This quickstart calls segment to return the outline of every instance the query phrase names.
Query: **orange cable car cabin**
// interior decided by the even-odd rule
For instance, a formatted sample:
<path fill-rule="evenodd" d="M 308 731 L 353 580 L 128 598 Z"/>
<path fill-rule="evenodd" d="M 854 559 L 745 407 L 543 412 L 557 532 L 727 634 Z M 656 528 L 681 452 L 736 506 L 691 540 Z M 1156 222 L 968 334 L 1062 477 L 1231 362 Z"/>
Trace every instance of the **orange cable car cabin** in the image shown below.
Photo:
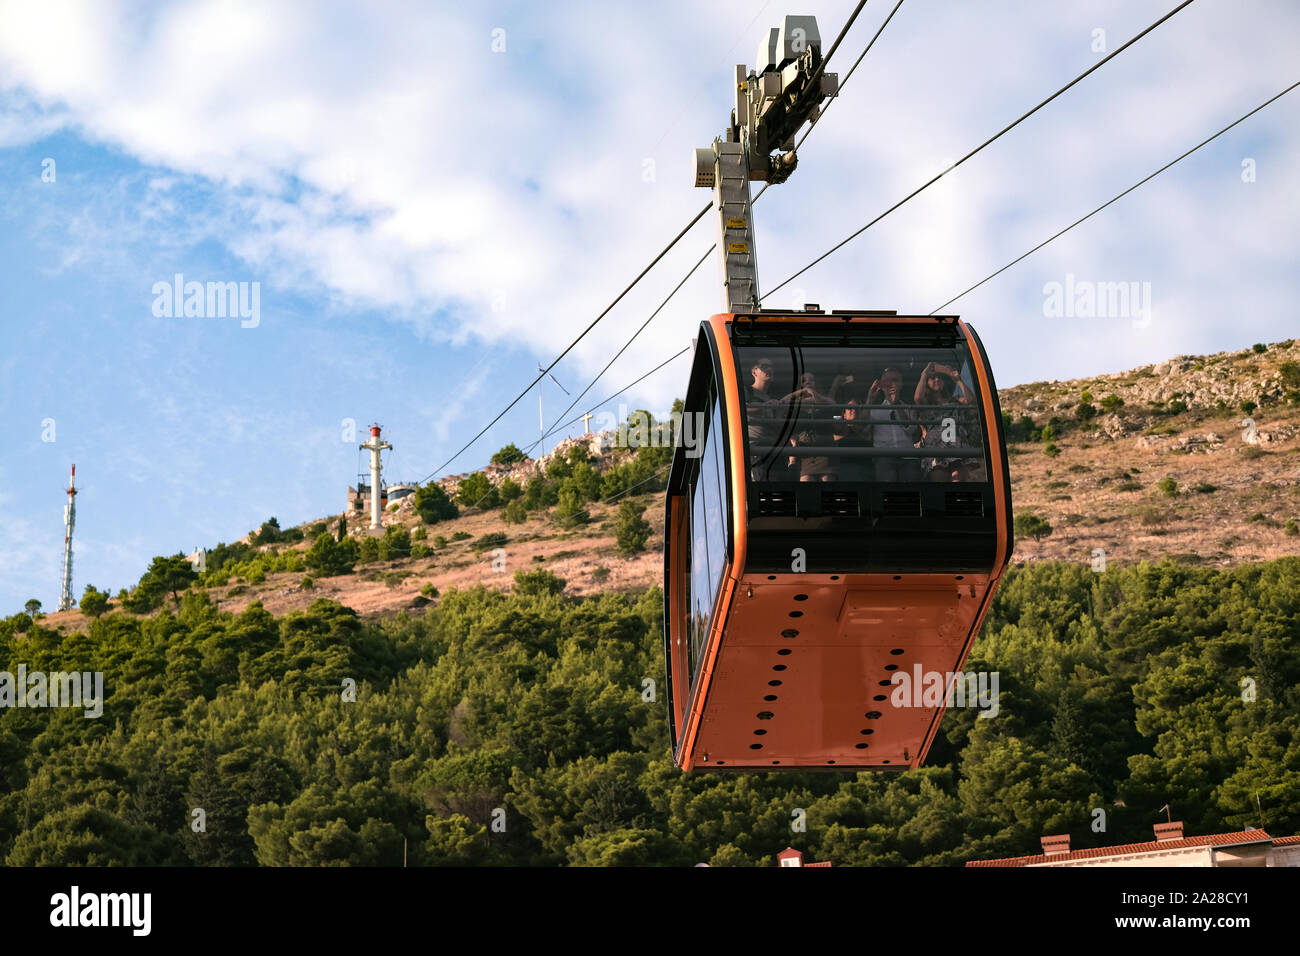
<path fill-rule="evenodd" d="M 675 763 L 684 770 L 903 770 L 921 765 L 944 715 L 943 693 L 925 695 L 905 685 L 938 672 L 949 686 L 969 654 L 1013 547 L 1010 484 L 1000 408 L 988 359 L 974 330 L 954 316 L 903 316 L 879 312 L 761 312 L 719 315 L 701 324 L 669 478 L 665 533 L 665 628 L 670 730 Z"/>

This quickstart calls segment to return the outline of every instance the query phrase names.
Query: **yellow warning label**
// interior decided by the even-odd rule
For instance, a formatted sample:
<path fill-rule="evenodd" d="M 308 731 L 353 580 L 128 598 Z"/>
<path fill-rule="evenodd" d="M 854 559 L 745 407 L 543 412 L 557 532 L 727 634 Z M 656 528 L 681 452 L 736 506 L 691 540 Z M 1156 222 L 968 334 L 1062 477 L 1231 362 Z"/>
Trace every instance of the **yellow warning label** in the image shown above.
<path fill-rule="evenodd" d="M 734 253 L 745 254 L 749 252 L 748 244 L 741 242 L 733 242 L 728 244 L 728 253 Z"/>
<path fill-rule="evenodd" d="M 726 222 L 726 228 L 741 229 L 746 228 L 747 224 L 744 218 L 728 218 Z"/>

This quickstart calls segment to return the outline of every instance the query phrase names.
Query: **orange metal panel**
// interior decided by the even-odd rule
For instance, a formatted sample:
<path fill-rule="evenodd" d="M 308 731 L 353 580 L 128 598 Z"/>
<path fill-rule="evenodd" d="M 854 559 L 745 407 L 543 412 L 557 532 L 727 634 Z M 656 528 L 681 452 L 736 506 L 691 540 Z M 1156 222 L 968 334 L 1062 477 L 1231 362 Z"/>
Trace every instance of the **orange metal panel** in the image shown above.
<path fill-rule="evenodd" d="M 910 695 L 900 705 L 891 677 L 896 671 L 957 672 L 966 655 L 975 625 L 982 614 L 988 576 L 928 576 L 858 575 L 836 576 L 791 574 L 746 576 L 735 593 L 708 692 L 708 707 L 694 745 L 693 761 L 703 767 L 763 768 L 789 767 L 902 769 L 919 765 L 944 709 Z"/>

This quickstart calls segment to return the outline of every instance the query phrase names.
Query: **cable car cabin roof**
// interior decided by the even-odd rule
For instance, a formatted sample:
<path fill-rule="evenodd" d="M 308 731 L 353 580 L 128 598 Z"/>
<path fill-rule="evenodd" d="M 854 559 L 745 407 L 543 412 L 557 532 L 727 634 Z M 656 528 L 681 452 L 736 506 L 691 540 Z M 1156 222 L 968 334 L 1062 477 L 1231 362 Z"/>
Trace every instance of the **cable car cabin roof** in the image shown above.
<path fill-rule="evenodd" d="M 853 332 L 887 338 L 892 331 L 908 336 L 920 333 L 927 329 L 938 331 L 955 331 L 959 317 L 954 315 L 934 316 L 900 316 L 892 312 L 852 311 L 838 311 L 829 315 L 822 312 L 772 311 L 765 310 L 755 313 L 721 314 L 720 316 L 733 333 L 740 331 L 758 333 L 782 327 L 799 330 L 804 334 L 830 333 L 841 332 L 851 327 Z"/>
<path fill-rule="evenodd" d="M 917 693 L 896 704 L 892 688 L 896 674 L 959 672 L 985 617 L 1012 547 L 1010 487 L 996 387 L 978 336 L 955 316 L 904 316 L 869 311 L 807 312 L 765 310 L 748 315 L 717 315 L 702 324 L 683 406 L 693 426 L 682 431 L 669 476 L 665 533 L 665 643 L 670 729 L 675 763 L 684 770 L 899 770 L 920 766 L 938 730 L 946 704 Z"/>

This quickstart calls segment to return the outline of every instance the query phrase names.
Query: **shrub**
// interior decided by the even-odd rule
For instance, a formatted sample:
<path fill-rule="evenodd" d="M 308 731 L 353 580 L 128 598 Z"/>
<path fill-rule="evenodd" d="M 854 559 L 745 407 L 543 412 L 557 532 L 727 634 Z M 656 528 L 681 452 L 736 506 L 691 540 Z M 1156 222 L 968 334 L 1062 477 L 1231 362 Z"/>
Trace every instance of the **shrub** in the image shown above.
<path fill-rule="evenodd" d="M 472 544 L 472 549 L 477 553 L 481 553 L 486 550 L 503 547 L 509 540 L 506 534 L 499 532 L 495 532 L 482 535 Z"/>
<path fill-rule="evenodd" d="M 473 536 L 466 532 L 462 531 L 457 531 L 452 536 L 450 540 L 454 542 L 462 541 L 471 539 Z"/>
<path fill-rule="evenodd" d="M 515 481 L 507 476 L 500 484 L 497 489 L 501 501 L 507 503 L 515 500 L 519 498 L 523 495 L 523 488 Z"/>
<path fill-rule="evenodd" d="M 1014 533 L 1017 538 L 1032 538 L 1037 541 L 1051 534 L 1053 530 L 1052 526 L 1044 519 L 1036 514 L 1028 513 L 1020 513 L 1015 516 L 1014 523 Z"/>
<path fill-rule="evenodd" d="M 1300 363 L 1293 361 L 1286 361 L 1279 366 L 1279 371 L 1282 384 L 1291 388 L 1300 388 Z"/>
<path fill-rule="evenodd" d="M 503 510 L 502 515 L 502 520 L 507 523 L 512 524 L 522 524 L 527 520 L 528 514 L 527 510 L 524 506 L 522 501 L 517 499 L 509 502 Z"/>
<path fill-rule="evenodd" d="M 375 562 L 379 560 L 379 548 L 377 540 L 368 536 L 360 539 L 358 546 L 358 563 L 366 564 Z"/>
<path fill-rule="evenodd" d="M 1102 398 L 1100 405 L 1102 410 L 1106 412 L 1114 412 L 1124 405 L 1124 400 L 1117 395 L 1111 394 Z"/>
<path fill-rule="evenodd" d="M 253 532 L 250 536 L 250 543 L 254 545 L 264 545 L 279 542 L 284 538 L 277 518 L 273 516 L 263 523 L 258 531 Z"/>
<path fill-rule="evenodd" d="M 1147 506 L 1138 510 L 1137 515 L 1142 525 L 1149 527 L 1157 527 L 1162 526 L 1168 522 L 1168 513 L 1162 508 L 1154 506 Z"/>
<path fill-rule="evenodd" d="M 410 557 L 416 559 L 429 557 L 433 552 L 428 544 L 421 542 L 411 544 Z"/>
<path fill-rule="evenodd" d="M 1082 403 L 1090 403 L 1093 401 L 1094 397 L 1090 390 L 1084 389 L 1081 393 L 1080 399 Z"/>
<path fill-rule="evenodd" d="M 1247 415 L 1252 414 L 1258 406 L 1255 402 L 1248 400 L 1241 402 L 1240 407 L 1241 411 Z"/>
<path fill-rule="evenodd" d="M 299 585 L 300 589 L 307 590 L 314 589 L 314 579 L 309 575 L 302 578 Z"/>
<path fill-rule="evenodd" d="M 108 593 L 97 591 L 92 584 L 87 584 L 79 603 L 81 611 L 86 615 L 96 619 L 110 608 Z"/>
<path fill-rule="evenodd" d="M 425 597 L 431 599 L 439 596 L 439 589 L 431 582 L 427 582 L 420 588 L 420 594 Z"/>
<path fill-rule="evenodd" d="M 624 500 L 620 505 L 615 526 L 615 537 L 619 549 L 623 554 L 630 555 L 644 551 L 651 532 L 651 525 L 643 517 L 645 508 Z"/>
<path fill-rule="evenodd" d="M 433 540 L 433 546 L 437 549 L 441 549 L 447 547 L 448 539 L 442 535 L 436 535 Z"/>
<path fill-rule="evenodd" d="M 606 566 L 601 565 L 592 570 L 591 577 L 594 582 L 602 583 L 608 579 L 611 573 L 611 569 Z"/>
<path fill-rule="evenodd" d="M 335 575 L 351 572 L 359 557 L 359 548 L 355 539 L 346 538 L 341 542 L 337 541 L 326 532 L 317 536 L 312 546 L 303 557 L 305 566 L 324 575 Z"/>
<path fill-rule="evenodd" d="M 515 445 L 510 443 L 491 456 L 491 463 L 497 465 L 509 465 L 527 460 L 527 455 Z"/>
<path fill-rule="evenodd" d="M 1186 402 L 1181 399 L 1170 401 L 1167 411 L 1170 414 L 1181 414 L 1186 412 L 1190 409 Z"/>
<path fill-rule="evenodd" d="M 179 592 L 187 589 L 197 578 L 189 559 L 178 554 L 172 557 L 157 556 L 153 559 L 149 568 L 129 595 L 122 600 L 122 607 L 133 613 L 143 614 L 160 606 L 169 593 L 179 608 Z"/>
<path fill-rule="evenodd" d="M 533 476 L 527 483 L 522 500 L 524 507 L 530 511 L 545 508 L 558 503 L 558 492 L 554 484 L 538 476 Z"/>
<path fill-rule="evenodd" d="M 1170 476 L 1166 476 L 1157 483 L 1156 487 L 1168 497 L 1176 497 L 1179 493 L 1177 481 Z"/>
<path fill-rule="evenodd" d="M 1050 457 L 1056 457 L 1060 454 L 1060 450 L 1055 443 L 1048 443 L 1043 450 L 1044 454 Z"/>
<path fill-rule="evenodd" d="M 1267 351 L 1267 346 L 1261 343 L 1257 343 L 1252 346 L 1253 353 L 1257 354 L 1261 354 Z"/>
<path fill-rule="evenodd" d="M 434 524 L 443 520 L 450 520 L 459 516 L 459 509 L 442 488 L 437 483 L 429 483 L 417 489 L 414 496 L 414 507 L 424 524 Z"/>
<path fill-rule="evenodd" d="M 1013 419 L 1010 411 L 1002 411 L 1002 419 L 1006 436 L 1008 442 L 1031 441 L 1037 439 L 1038 431 L 1032 418 L 1027 415 L 1023 415 L 1018 419 Z"/>
<path fill-rule="evenodd" d="M 1300 533 L 1300 526 L 1298 526 L 1295 519 L 1287 519 L 1284 526 L 1284 533 L 1289 536 L 1295 536 Z"/>
<path fill-rule="evenodd" d="M 411 542 L 409 533 L 403 525 L 391 525 L 386 528 L 382 537 L 378 540 L 377 547 L 379 560 L 394 560 L 406 558 L 411 554 Z"/>
<path fill-rule="evenodd" d="M 495 507 L 500 504 L 499 494 L 496 488 L 482 472 L 476 472 L 469 475 L 458 484 L 456 495 L 457 502 L 466 507 L 478 507 L 484 509 Z"/>
<path fill-rule="evenodd" d="M 580 492 L 574 488 L 565 488 L 561 493 L 555 511 L 555 521 L 563 528 L 573 528 L 590 523 L 590 513 L 582 507 L 584 501 Z"/>
<path fill-rule="evenodd" d="M 412 541 L 427 541 L 427 530 L 422 526 L 417 526 L 411 533 L 410 537 Z"/>
<path fill-rule="evenodd" d="M 1218 490 L 1218 486 L 1205 482 L 1199 482 L 1191 489 L 1195 492 L 1205 494 L 1212 493 Z"/>
<path fill-rule="evenodd" d="M 1052 442 L 1059 437 L 1059 433 L 1054 425 L 1050 423 L 1040 430 L 1039 435 L 1042 441 L 1048 442 Z"/>
<path fill-rule="evenodd" d="M 1075 410 L 1075 418 L 1082 422 L 1088 421 L 1095 417 L 1097 413 L 1097 408 L 1093 405 L 1085 402 L 1077 406 Z"/>
<path fill-rule="evenodd" d="M 545 569 L 540 569 L 533 571 L 518 571 L 514 572 L 515 593 L 523 595 L 556 595 L 562 592 L 567 584 L 566 580 Z"/>

